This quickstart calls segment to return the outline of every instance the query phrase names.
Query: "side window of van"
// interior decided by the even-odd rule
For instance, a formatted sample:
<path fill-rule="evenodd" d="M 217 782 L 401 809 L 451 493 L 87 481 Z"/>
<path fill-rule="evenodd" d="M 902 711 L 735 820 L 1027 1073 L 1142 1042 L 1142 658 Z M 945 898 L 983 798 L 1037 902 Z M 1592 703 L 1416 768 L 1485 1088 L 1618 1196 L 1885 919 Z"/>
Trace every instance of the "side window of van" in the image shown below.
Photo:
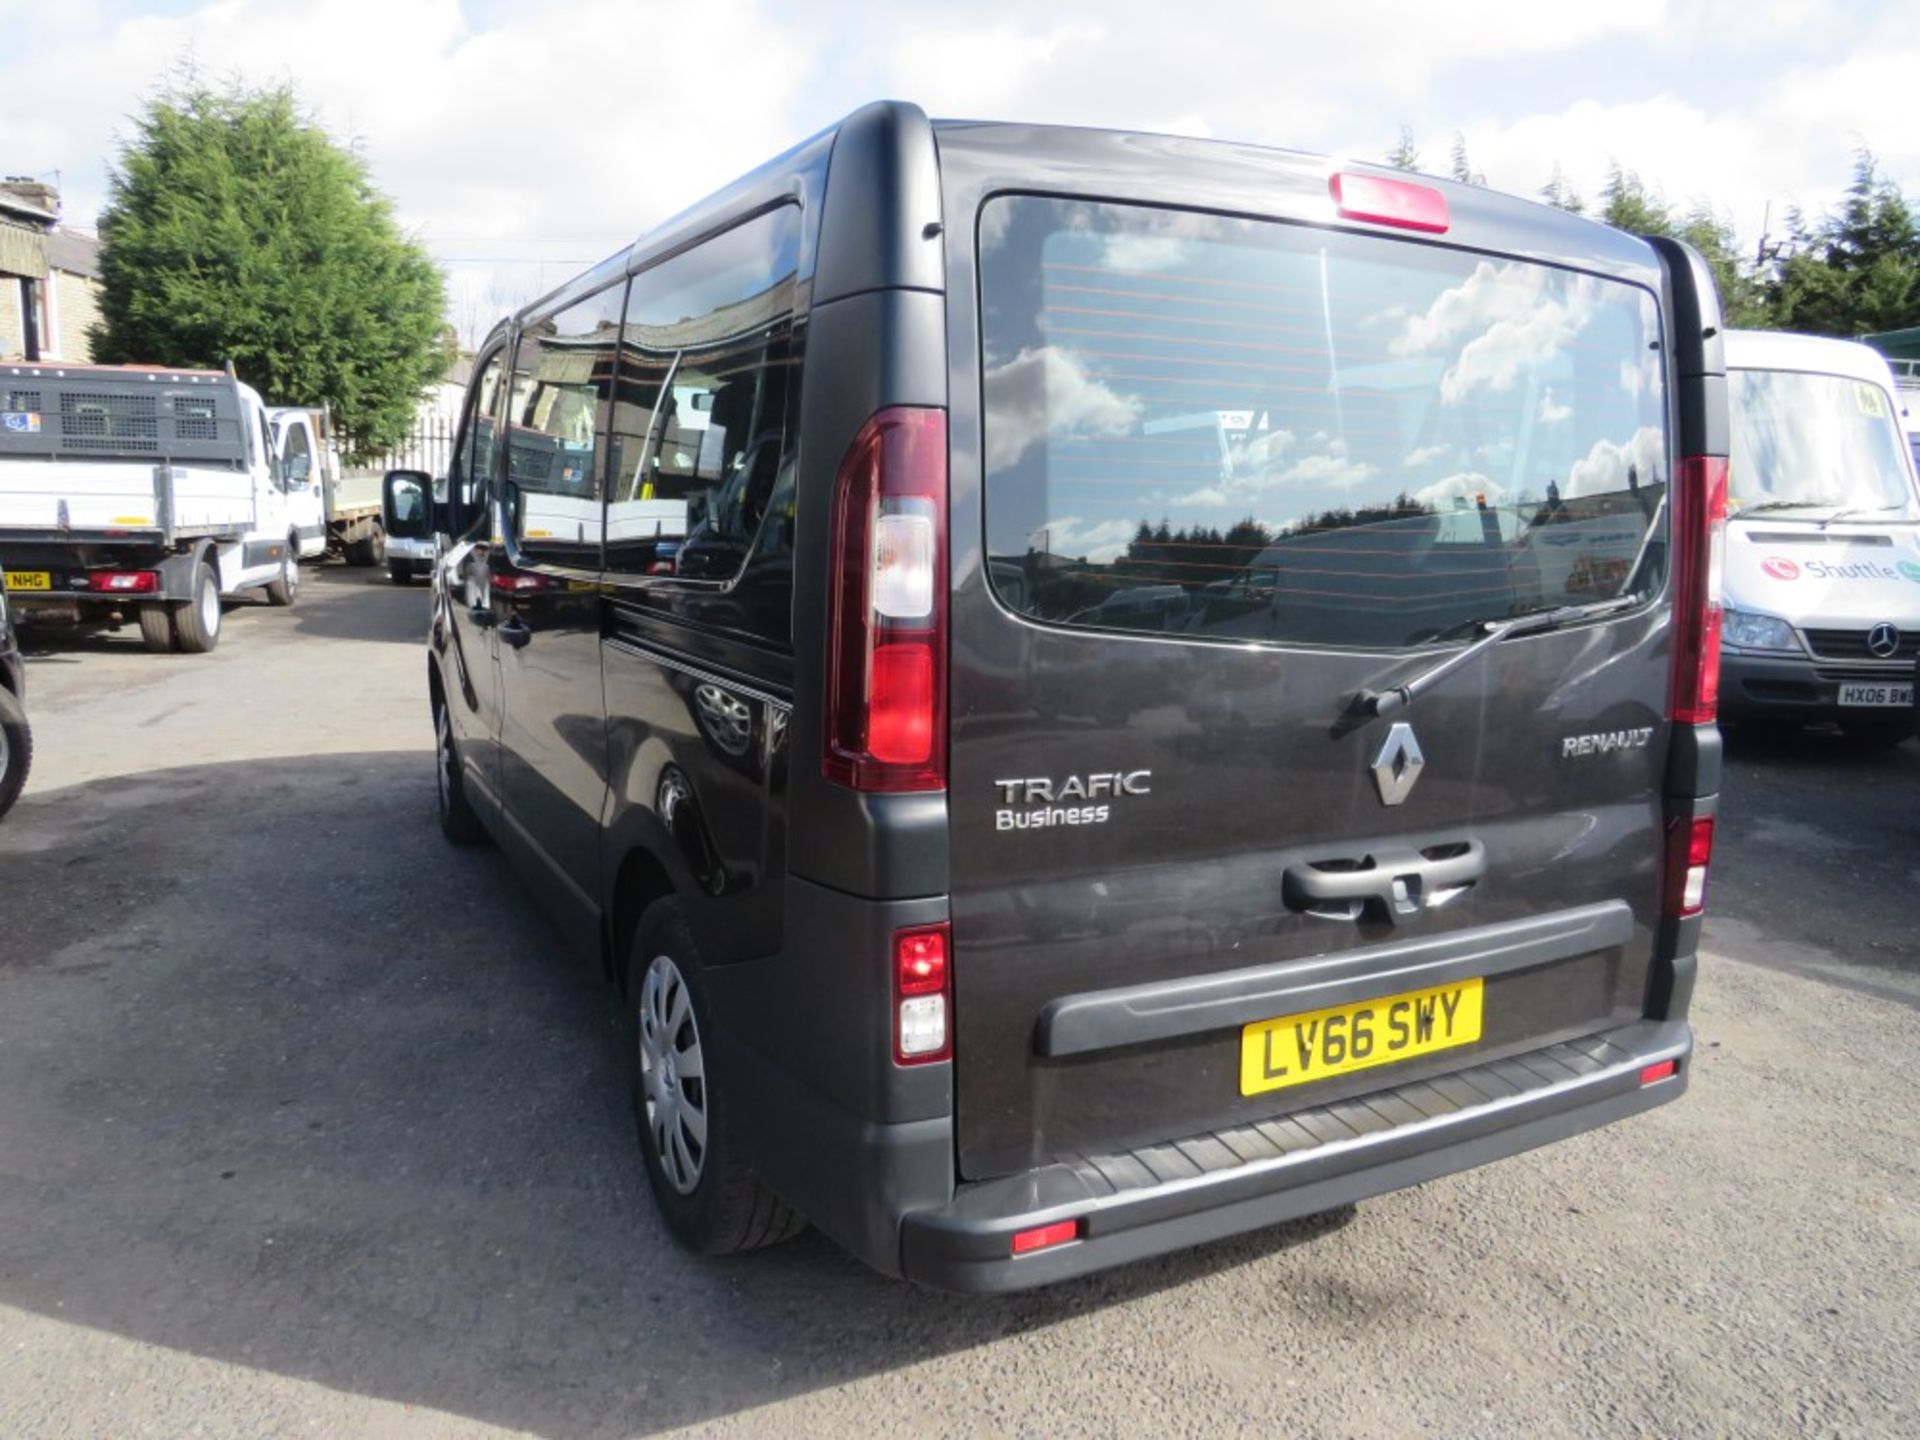
<path fill-rule="evenodd" d="M 791 416 L 797 399 L 797 352 L 794 329 L 800 226 L 799 210 L 788 206 L 751 219 L 634 277 L 625 315 L 620 382 L 612 414 L 617 438 L 607 517 L 608 567 L 626 577 L 650 580 L 789 584 L 793 521 Z"/>
<path fill-rule="evenodd" d="M 508 413 L 506 495 L 509 527 L 518 546 L 527 554 L 559 563 L 599 568 L 602 514 L 602 478 L 606 451 L 605 414 L 612 390 L 625 287 L 616 285 L 552 315 L 528 322 L 521 331 L 514 357 Z"/>
<path fill-rule="evenodd" d="M 463 520 L 454 527 L 462 534 L 472 529 L 485 516 L 497 455 L 497 416 L 504 365 L 504 350 L 496 350 L 486 359 L 470 385 L 463 409 L 462 425 L 449 474 L 449 496 Z"/>

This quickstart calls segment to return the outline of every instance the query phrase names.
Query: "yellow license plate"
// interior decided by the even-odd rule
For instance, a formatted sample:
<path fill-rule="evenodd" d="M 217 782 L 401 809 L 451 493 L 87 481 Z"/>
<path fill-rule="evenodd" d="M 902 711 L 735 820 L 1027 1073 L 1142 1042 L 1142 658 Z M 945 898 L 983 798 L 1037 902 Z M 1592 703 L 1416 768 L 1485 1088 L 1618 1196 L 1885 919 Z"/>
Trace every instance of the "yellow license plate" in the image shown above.
<path fill-rule="evenodd" d="M 7 571 L 4 575 L 4 588 L 10 591 L 51 591 L 51 572 L 17 571 Z"/>
<path fill-rule="evenodd" d="M 1248 1024 L 1242 1033 L 1241 1094 L 1249 1096 L 1392 1063 L 1477 1041 L 1481 1033 L 1483 980 L 1474 979 Z"/>

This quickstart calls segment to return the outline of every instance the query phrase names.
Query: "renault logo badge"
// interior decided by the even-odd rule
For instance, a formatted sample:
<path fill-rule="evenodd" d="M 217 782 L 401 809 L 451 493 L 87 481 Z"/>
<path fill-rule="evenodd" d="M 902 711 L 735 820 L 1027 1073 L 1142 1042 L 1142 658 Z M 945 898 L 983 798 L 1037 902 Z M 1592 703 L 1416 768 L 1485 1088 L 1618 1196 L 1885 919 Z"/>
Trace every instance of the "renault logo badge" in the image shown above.
<path fill-rule="evenodd" d="M 1410 724 L 1397 721 L 1389 731 L 1370 768 L 1383 804 L 1393 806 L 1403 803 L 1416 783 L 1424 766 L 1424 757 Z"/>
<path fill-rule="evenodd" d="M 1888 659 L 1895 657 L 1900 650 L 1901 638 L 1899 630 L 1890 622 L 1881 622 L 1873 627 L 1868 633 L 1867 644 L 1870 653 L 1877 658 Z"/>

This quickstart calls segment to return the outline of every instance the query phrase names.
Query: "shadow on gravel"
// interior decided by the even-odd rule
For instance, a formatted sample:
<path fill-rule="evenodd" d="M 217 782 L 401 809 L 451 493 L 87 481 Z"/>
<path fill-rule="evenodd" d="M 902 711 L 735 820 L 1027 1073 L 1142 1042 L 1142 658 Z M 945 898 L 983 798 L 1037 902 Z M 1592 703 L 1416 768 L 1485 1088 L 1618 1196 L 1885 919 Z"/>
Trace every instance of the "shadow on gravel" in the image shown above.
<path fill-rule="evenodd" d="M 1874 745 L 1846 735 L 1834 727 L 1806 727 L 1731 725 L 1722 727 L 1727 756 L 1730 760 L 1796 768 L 1843 767 L 1848 770 L 1880 771 L 1907 776 L 1920 769 L 1920 740 L 1910 739 L 1896 745 Z"/>
<path fill-rule="evenodd" d="M 302 635 L 325 639 L 343 639 L 424 645 L 428 618 L 428 587 L 421 583 L 402 587 L 392 583 L 384 568 L 352 567 L 331 562 L 305 568 L 301 596 L 291 615 L 294 625 Z"/>
<path fill-rule="evenodd" d="M 655 1220 L 632 1138 L 620 1029 L 599 979 L 560 950 L 496 851 L 451 851 L 435 829 L 428 756 L 381 753 L 178 769 L 31 795 L 0 831 L 0 1303 L 161 1346 L 556 1437 L 643 1433 L 727 1415 L 1130 1301 L 1316 1238 L 1352 1218 L 1350 1211 L 1029 1295 L 984 1300 L 936 1296 L 876 1276 L 816 1235 L 734 1261 L 700 1261 L 675 1250 Z"/>

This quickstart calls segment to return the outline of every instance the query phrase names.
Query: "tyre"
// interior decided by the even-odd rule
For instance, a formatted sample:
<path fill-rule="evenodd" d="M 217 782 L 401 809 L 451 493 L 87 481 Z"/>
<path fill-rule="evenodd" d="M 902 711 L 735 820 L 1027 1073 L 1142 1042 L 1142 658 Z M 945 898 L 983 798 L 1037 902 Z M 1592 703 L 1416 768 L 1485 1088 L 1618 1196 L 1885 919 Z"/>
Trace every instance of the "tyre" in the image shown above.
<path fill-rule="evenodd" d="M 631 1087 L 638 1137 L 656 1205 L 674 1238 L 694 1253 L 712 1256 L 751 1250 L 788 1239 L 804 1228 L 804 1220 L 761 1183 L 745 1163 L 729 1130 L 730 1098 L 707 1039 L 713 1032 L 700 986 L 701 968 L 689 925 L 678 899 L 656 901 L 641 917 L 627 961 L 625 991 L 631 1061 Z"/>
<path fill-rule="evenodd" d="M 9 691 L 0 687 L 0 817 L 4 817 L 21 793 L 31 766 L 32 754 L 32 739 L 23 704 Z"/>
<path fill-rule="evenodd" d="M 366 535 L 360 539 L 347 543 L 343 549 L 347 564 L 362 567 L 378 567 L 386 562 L 386 541 L 384 531 L 377 523 L 370 526 Z"/>
<path fill-rule="evenodd" d="M 266 592 L 270 604 L 277 607 L 291 607 L 297 599 L 300 581 L 298 547 L 295 537 L 289 537 L 288 547 L 283 559 L 281 573 L 278 578 L 267 585 Z"/>
<path fill-rule="evenodd" d="M 410 586 L 413 579 L 413 573 L 410 563 L 405 561 L 391 561 L 388 566 L 390 582 L 399 586 Z"/>
<path fill-rule="evenodd" d="M 217 576 L 212 564 L 202 563 L 195 569 L 191 599 L 169 603 L 173 627 L 181 651 L 187 653 L 206 653 L 212 651 L 218 643 L 223 617 Z"/>
<path fill-rule="evenodd" d="M 1842 718 L 1839 722 L 1843 734 L 1857 745 L 1867 748 L 1882 748 L 1898 745 L 1916 733 L 1916 722 L 1912 713 L 1904 710 L 1896 713 Z"/>
<path fill-rule="evenodd" d="M 478 844 L 487 838 L 485 828 L 466 797 L 455 741 L 451 734 L 450 717 L 446 705 L 440 702 L 434 709 L 436 740 L 436 780 L 439 823 L 445 837 L 454 845 L 467 846 Z"/>
<path fill-rule="evenodd" d="M 147 649 L 155 653 L 173 653 L 179 648 L 171 611 L 167 604 L 160 602 L 151 602 L 140 605 L 137 615 L 140 630 Z"/>

